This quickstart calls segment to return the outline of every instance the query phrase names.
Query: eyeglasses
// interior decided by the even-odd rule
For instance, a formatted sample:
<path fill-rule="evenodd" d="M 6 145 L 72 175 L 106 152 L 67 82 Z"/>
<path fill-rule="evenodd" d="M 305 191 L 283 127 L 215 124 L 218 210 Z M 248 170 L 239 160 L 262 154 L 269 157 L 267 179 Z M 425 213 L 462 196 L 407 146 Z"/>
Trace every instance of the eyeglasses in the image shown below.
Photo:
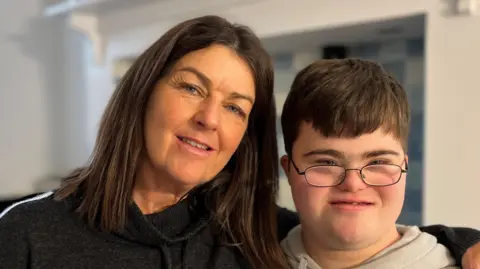
<path fill-rule="evenodd" d="M 342 184 L 345 179 L 347 171 L 358 171 L 363 182 L 370 186 L 388 186 L 393 185 L 399 182 L 403 173 L 407 173 L 408 169 L 408 164 L 405 160 L 405 169 L 398 165 L 392 164 L 373 164 L 367 165 L 359 169 L 347 169 L 341 166 L 335 165 L 317 165 L 309 167 L 302 172 L 298 168 L 292 159 L 291 161 L 296 171 L 299 175 L 303 175 L 307 183 L 312 186 L 319 187 L 333 187 Z"/>

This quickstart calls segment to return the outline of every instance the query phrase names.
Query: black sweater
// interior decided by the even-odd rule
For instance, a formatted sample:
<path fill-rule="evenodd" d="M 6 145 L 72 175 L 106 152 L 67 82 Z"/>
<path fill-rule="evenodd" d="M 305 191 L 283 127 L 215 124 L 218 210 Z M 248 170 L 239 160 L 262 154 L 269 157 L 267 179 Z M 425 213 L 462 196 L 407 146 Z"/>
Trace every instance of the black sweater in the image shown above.
<path fill-rule="evenodd" d="M 208 211 L 202 206 L 194 205 L 187 199 L 159 213 L 144 215 L 133 203 L 129 209 L 129 220 L 123 233 L 115 234 L 106 234 L 97 232 L 89 228 L 72 210 L 72 201 L 68 200 L 60 202 L 54 201 L 51 195 L 44 194 L 41 198 L 37 197 L 6 210 L 0 217 L 0 268 L 11 269 L 103 268 L 128 269 L 211 269 L 220 268 L 229 269 L 250 267 L 243 257 L 235 247 L 222 245 L 211 226 Z M 421 229 L 436 236 L 440 242 L 450 249 L 459 264 L 466 249 L 480 240 L 480 231 L 463 228 L 451 229 L 444 226 L 429 226 Z M 278 213 L 280 238 L 284 238 L 290 229 L 298 224 L 298 218 L 295 213 L 281 208 Z"/>

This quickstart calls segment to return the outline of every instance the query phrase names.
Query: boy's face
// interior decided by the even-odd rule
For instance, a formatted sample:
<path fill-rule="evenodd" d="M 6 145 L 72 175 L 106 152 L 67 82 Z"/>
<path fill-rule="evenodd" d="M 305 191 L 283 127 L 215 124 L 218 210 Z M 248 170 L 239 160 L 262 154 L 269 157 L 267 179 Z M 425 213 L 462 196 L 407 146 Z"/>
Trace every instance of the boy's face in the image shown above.
<path fill-rule="evenodd" d="M 393 185 L 381 187 L 373 187 L 363 183 L 359 170 L 351 170 L 346 172 L 345 179 L 340 185 L 332 187 L 315 187 L 308 184 L 303 175 L 299 175 L 287 156 L 282 156 L 282 166 L 288 177 L 296 207 L 301 219 L 304 243 L 311 246 L 321 244 L 323 248 L 342 250 L 353 250 L 366 247 L 381 242 L 385 238 L 396 232 L 395 223 L 400 214 L 403 205 L 405 190 L 405 173 L 398 173 L 399 182 Z M 407 157 L 399 140 L 392 135 L 387 134 L 380 130 L 354 138 L 348 138 L 324 137 L 309 124 L 303 123 L 300 127 L 299 134 L 293 146 L 291 157 L 301 173 L 313 165 L 338 165 L 348 169 L 359 169 L 370 164 L 393 164 L 405 169 Z"/>

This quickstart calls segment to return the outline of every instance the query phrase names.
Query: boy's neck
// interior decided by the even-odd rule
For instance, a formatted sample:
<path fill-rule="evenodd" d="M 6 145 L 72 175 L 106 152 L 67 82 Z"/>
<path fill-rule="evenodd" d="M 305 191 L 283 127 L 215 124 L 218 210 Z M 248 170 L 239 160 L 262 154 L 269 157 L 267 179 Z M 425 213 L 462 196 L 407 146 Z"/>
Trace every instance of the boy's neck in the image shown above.
<path fill-rule="evenodd" d="M 366 247 L 357 249 L 345 245 L 345 250 L 333 249 L 323 244 L 318 244 L 318 242 L 309 242 L 312 241 L 304 238 L 313 238 L 306 236 L 302 231 L 302 240 L 303 240 L 305 249 L 311 258 L 324 269 L 342 269 L 353 268 L 363 263 L 380 252 L 399 240 L 401 236 L 395 227 L 378 241 Z"/>

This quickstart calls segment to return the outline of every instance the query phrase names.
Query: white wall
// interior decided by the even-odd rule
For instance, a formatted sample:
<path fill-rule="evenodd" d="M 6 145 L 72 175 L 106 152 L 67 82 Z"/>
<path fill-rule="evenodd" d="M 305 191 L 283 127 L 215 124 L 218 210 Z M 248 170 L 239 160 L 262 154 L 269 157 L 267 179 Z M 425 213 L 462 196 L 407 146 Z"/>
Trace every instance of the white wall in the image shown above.
<path fill-rule="evenodd" d="M 446 223 L 452 225 L 466 225 L 480 229 L 480 198 L 479 194 L 480 188 L 480 114 L 480 85 L 479 81 L 480 73 L 480 16 L 470 17 L 450 17 L 443 15 L 438 6 L 434 5 L 428 14 L 428 25 L 426 37 L 426 137 L 425 182 L 424 219 L 425 223 Z"/>
<path fill-rule="evenodd" d="M 84 139 L 84 121 L 85 101 L 83 90 L 82 59 L 86 56 L 82 54 L 84 38 L 68 30 L 65 25 L 64 18 L 59 18 L 47 20 L 41 16 L 40 1 L 16 0 L 2 2 L 0 13 L 0 58 L 2 62 L 0 68 L 0 198 L 27 194 L 39 190 L 38 184 L 47 177 L 63 173 L 85 160 L 86 153 Z"/>
<path fill-rule="evenodd" d="M 63 146 L 53 144 L 52 147 L 57 151 L 53 156 L 55 161 L 53 169 L 54 173 L 61 176 L 86 162 L 91 152 L 93 144 L 88 135 L 91 131 L 89 116 L 91 112 L 98 113 L 102 113 L 104 104 L 95 102 L 96 96 L 92 97 L 89 91 L 88 83 L 92 81 L 90 78 L 95 69 L 89 67 L 93 66 L 93 59 L 90 52 L 91 46 L 84 34 L 73 30 L 68 24 L 62 21 L 62 29 L 63 43 L 57 44 L 57 46 L 63 47 L 64 54 L 61 58 L 61 63 L 63 70 L 63 80 L 61 85 L 59 85 L 57 98 L 62 98 L 59 100 L 49 100 L 55 101 L 54 105 L 57 109 L 57 115 L 63 115 L 63 120 L 59 120 L 52 131 L 58 132 L 59 140 L 63 141 Z M 57 74 L 55 78 L 60 79 Z"/>

